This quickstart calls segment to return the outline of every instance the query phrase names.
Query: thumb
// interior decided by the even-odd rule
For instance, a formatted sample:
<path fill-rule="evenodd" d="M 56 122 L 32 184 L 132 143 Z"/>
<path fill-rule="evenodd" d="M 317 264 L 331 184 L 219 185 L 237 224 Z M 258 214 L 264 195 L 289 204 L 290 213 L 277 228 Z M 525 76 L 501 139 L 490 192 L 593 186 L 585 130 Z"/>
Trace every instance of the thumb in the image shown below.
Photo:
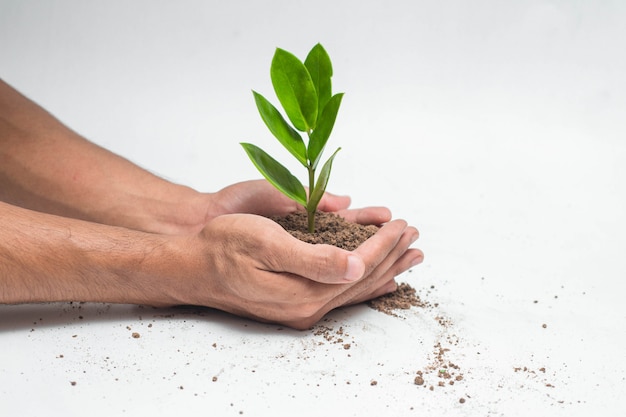
<path fill-rule="evenodd" d="M 303 242 L 289 235 L 290 240 L 287 246 L 282 246 L 276 253 L 282 254 L 276 258 L 280 271 L 295 274 L 314 281 L 331 284 L 344 284 L 353 282 L 363 277 L 366 268 L 363 259 L 358 255 L 352 252 L 329 245 L 321 244 L 316 245 Z"/>

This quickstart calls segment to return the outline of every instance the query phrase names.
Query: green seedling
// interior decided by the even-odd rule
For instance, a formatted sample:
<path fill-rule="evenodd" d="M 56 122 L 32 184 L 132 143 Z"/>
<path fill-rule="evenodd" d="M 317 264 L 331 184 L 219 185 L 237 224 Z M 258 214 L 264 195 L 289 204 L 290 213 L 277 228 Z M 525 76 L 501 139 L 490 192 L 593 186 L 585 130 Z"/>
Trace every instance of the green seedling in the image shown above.
<path fill-rule="evenodd" d="M 272 134 L 308 171 L 308 194 L 302 183 L 285 167 L 257 146 L 247 143 L 241 143 L 252 162 L 266 179 L 281 192 L 304 207 L 308 215 L 308 232 L 315 232 L 315 212 L 327 186 L 334 158 L 341 148 L 337 149 L 323 165 L 316 179 L 316 172 L 323 152 L 333 128 L 343 95 L 343 93 L 332 95 L 331 79 L 333 72 L 331 61 L 329 56 L 321 44 L 316 44 L 303 62 L 286 50 L 277 48 L 272 60 L 270 72 L 272 84 L 276 95 L 291 124 L 286 121 L 276 107 L 260 94 L 253 91 L 255 102 L 261 117 Z M 300 132 L 307 134 L 307 144 L 305 144 Z"/>

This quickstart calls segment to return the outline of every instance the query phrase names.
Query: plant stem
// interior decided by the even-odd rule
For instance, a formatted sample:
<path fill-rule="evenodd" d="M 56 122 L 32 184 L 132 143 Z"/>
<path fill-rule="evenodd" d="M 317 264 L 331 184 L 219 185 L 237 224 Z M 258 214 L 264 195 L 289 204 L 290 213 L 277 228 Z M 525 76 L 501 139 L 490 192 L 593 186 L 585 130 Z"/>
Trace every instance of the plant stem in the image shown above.
<path fill-rule="evenodd" d="M 308 222 L 308 233 L 315 233 L 315 209 L 310 206 L 311 195 L 314 189 L 315 183 L 315 169 L 312 165 L 312 161 L 308 160 L 308 168 L 309 186 L 309 190 L 307 198 L 307 206 L 306 206 Z M 310 129 L 306 132 L 307 134 L 309 145 L 311 140 L 311 136 L 313 129 Z"/>
<path fill-rule="evenodd" d="M 308 168 L 309 178 L 309 191 L 307 199 L 307 205 L 308 227 L 308 233 L 315 233 L 315 209 L 310 206 L 310 198 L 314 188 L 315 182 L 315 170 L 310 164 Z"/>

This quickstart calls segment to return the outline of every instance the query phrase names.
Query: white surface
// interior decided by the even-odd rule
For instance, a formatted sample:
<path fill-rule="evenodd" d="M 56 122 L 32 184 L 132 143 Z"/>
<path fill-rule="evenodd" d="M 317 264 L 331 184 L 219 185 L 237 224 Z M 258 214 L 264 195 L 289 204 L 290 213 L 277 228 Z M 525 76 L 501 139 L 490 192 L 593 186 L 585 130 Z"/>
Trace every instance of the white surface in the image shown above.
<path fill-rule="evenodd" d="M 212 311 L 164 310 L 126 306 L 64 304 L 0 307 L 0 415 L 168 415 L 184 413 L 219 415 L 352 415 L 547 415 L 624 415 L 626 309 L 624 305 L 626 232 L 626 78 L 626 3 L 617 1 L 426 2 L 422 1 L 284 1 L 260 2 L 0 1 L 0 76 L 33 98 L 83 135 L 170 179 L 209 191 L 237 181 L 258 176 L 237 143 L 245 139 L 277 151 L 254 109 L 250 88 L 272 96 L 268 73 L 273 47 L 280 46 L 302 56 L 320 40 L 334 59 L 336 90 L 347 92 L 331 142 L 345 149 L 337 158 L 330 190 L 352 195 L 355 205 L 383 204 L 421 229 L 420 247 L 427 253 L 425 263 L 401 277 L 437 308 L 408 310 L 402 318 L 390 317 L 362 306 L 334 311 L 325 323 L 337 332 L 342 326 L 351 349 L 315 334 L 253 323 Z M 465 380 L 433 391 L 412 384 L 416 371 L 430 366 L 434 342 L 450 347 L 448 358 L 461 367 Z M 447 329 L 436 322 L 437 315 L 453 322 Z"/>

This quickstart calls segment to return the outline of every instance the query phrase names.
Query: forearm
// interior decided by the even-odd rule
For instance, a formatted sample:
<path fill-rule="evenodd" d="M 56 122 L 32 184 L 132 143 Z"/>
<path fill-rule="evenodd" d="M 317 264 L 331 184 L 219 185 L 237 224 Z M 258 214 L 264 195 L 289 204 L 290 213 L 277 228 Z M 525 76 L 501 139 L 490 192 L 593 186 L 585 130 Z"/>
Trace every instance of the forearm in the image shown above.
<path fill-rule="evenodd" d="M 171 269 L 180 264 L 185 251 L 178 250 L 170 243 L 183 238 L 141 232 L 45 214 L 13 206 L 0 202 L 0 303 L 12 304 L 34 302 L 71 301 L 88 301 L 161 305 L 177 304 L 175 276 L 179 272 Z"/>
<path fill-rule="evenodd" d="M 126 160 L 86 140 L 65 126 L 40 107 L 17 92 L 0 80 L 0 200 L 39 211 L 152 232 L 177 233 L 197 232 L 205 224 L 208 210 L 208 196 L 186 187 L 170 183 L 146 171 Z"/>

